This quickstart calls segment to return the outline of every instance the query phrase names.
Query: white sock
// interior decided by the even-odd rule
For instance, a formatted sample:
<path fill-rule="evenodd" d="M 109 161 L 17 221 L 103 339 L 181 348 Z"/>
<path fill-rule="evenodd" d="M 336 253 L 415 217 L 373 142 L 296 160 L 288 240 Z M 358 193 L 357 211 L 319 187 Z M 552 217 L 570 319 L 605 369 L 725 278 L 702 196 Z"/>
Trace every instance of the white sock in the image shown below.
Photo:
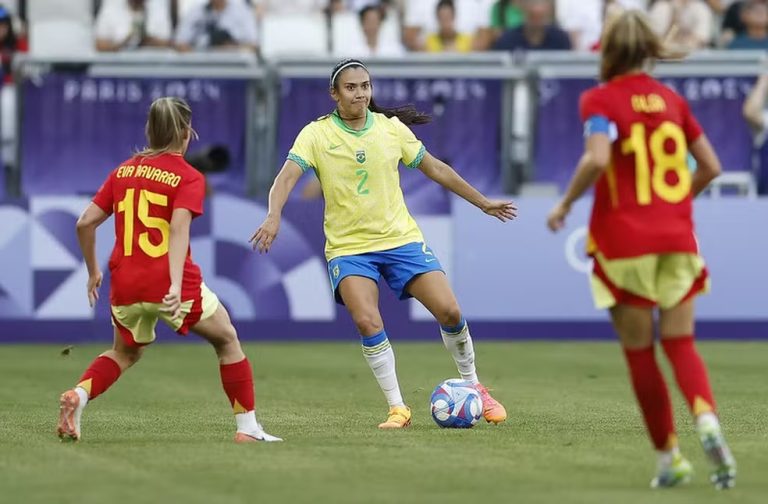
<path fill-rule="evenodd" d="M 701 414 L 697 416 L 696 421 L 696 425 L 697 431 L 708 430 L 719 430 L 720 426 L 719 421 L 716 415 L 712 412 L 707 412 Z"/>
<path fill-rule="evenodd" d="M 254 410 L 248 412 L 235 414 L 236 423 L 238 432 L 242 432 L 248 434 L 260 434 L 263 430 L 256 419 Z"/>
<path fill-rule="evenodd" d="M 679 455 L 680 451 L 678 446 L 672 447 L 672 449 L 664 451 L 657 451 L 658 459 L 658 466 L 660 469 L 670 467 L 675 457 Z"/>
<path fill-rule="evenodd" d="M 78 395 L 80 400 L 79 407 L 80 410 L 85 407 L 89 400 L 88 394 L 86 390 L 80 387 L 75 387 L 74 389 L 75 391 Z"/>
<path fill-rule="evenodd" d="M 447 328 L 441 327 L 441 333 L 444 344 L 451 354 L 456 364 L 462 379 L 467 380 L 474 384 L 479 383 L 476 371 L 474 350 L 472 340 L 467 323 L 462 318 L 463 327 L 459 324 L 460 329 L 455 333 L 446 329 L 451 329 L 455 330 L 457 328 Z"/>
<path fill-rule="evenodd" d="M 399 406 L 404 406 L 404 404 L 397 379 L 395 367 L 395 356 L 384 330 L 374 336 L 362 338 L 362 347 L 364 356 L 389 404 L 390 407 Z"/>

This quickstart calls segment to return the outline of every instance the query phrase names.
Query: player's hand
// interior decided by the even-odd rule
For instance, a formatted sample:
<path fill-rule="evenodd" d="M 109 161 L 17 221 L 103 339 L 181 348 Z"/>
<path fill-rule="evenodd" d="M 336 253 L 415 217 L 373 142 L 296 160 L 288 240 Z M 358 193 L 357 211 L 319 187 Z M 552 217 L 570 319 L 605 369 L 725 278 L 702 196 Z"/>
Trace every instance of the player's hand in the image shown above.
<path fill-rule="evenodd" d="M 488 200 L 486 204 L 482 208 L 483 212 L 496 218 L 503 222 L 517 218 L 517 208 L 513 202 L 500 200 Z"/>
<path fill-rule="evenodd" d="M 271 247 L 278 234 L 280 225 L 280 217 L 268 216 L 252 236 L 249 241 L 252 245 L 254 251 L 258 249 L 259 253 L 267 253 Z"/>
<path fill-rule="evenodd" d="M 562 228 L 565 224 L 565 217 L 569 214 L 570 210 L 570 206 L 566 205 L 562 202 L 561 202 L 553 208 L 550 212 L 547 218 L 547 226 L 552 232 L 556 232 Z"/>
<path fill-rule="evenodd" d="M 180 317 L 182 311 L 181 308 L 181 300 L 180 287 L 178 286 L 171 285 L 168 292 L 163 299 L 163 307 L 159 309 L 161 312 L 170 313 L 172 319 L 176 319 Z"/>
<path fill-rule="evenodd" d="M 92 275 L 90 275 L 87 283 L 87 291 L 88 299 L 90 307 L 94 307 L 96 302 L 99 298 L 99 294 L 98 289 L 102 286 L 103 276 L 101 271 L 97 271 Z"/>

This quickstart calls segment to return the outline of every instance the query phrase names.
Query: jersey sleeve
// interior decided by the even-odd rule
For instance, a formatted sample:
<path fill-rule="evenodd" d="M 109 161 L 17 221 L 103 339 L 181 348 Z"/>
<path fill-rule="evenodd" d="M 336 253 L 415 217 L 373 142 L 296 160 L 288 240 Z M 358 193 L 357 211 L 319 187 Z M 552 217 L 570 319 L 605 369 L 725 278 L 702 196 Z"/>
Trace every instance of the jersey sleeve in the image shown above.
<path fill-rule="evenodd" d="M 315 148 L 315 135 L 313 125 L 309 124 L 302 129 L 296 139 L 287 156 L 287 159 L 292 161 L 299 165 L 303 172 L 317 167 L 316 163 Z"/>
<path fill-rule="evenodd" d="M 606 134 L 613 142 L 618 136 L 616 124 L 610 118 L 609 108 L 606 103 L 599 89 L 595 88 L 583 93 L 580 99 L 579 106 L 579 112 L 583 127 L 584 139 L 596 134 Z"/>
<path fill-rule="evenodd" d="M 97 192 L 92 201 L 96 205 L 107 214 L 110 215 L 113 213 L 114 200 L 113 187 L 113 182 L 114 172 L 111 172 Z"/>
<path fill-rule="evenodd" d="M 425 148 L 422 142 L 416 138 L 413 132 L 396 117 L 392 117 L 391 120 L 395 126 L 400 144 L 401 152 L 401 158 L 404 164 L 410 168 L 417 168 L 421 163 L 426 152 Z"/>
<path fill-rule="evenodd" d="M 702 135 L 703 129 L 693 114 L 687 102 L 681 96 L 680 99 L 683 112 L 683 122 L 682 127 L 688 144 L 692 143 Z"/>
<path fill-rule="evenodd" d="M 173 210 L 181 208 L 189 210 L 195 218 L 203 213 L 203 204 L 205 196 L 205 179 L 201 174 L 191 178 L 192 179 L 185 180 L 180 184 L 173 203 Z"/>

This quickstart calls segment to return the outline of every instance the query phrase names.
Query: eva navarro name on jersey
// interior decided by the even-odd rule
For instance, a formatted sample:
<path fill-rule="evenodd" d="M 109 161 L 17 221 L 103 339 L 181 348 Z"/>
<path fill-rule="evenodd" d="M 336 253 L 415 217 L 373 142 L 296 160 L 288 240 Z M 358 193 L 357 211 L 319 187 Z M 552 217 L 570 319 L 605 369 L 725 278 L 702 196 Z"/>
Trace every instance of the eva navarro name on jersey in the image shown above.
<path fill-rule="evenodd" d="M 175 188 L 178 186 L 181 180 L 181 176 L 175 173 L 171 172 L 149 165 L 124 165 L 117 168 L 116 178 L 125 178 L 132 177 L 143 178 L 165 184 Z"/>

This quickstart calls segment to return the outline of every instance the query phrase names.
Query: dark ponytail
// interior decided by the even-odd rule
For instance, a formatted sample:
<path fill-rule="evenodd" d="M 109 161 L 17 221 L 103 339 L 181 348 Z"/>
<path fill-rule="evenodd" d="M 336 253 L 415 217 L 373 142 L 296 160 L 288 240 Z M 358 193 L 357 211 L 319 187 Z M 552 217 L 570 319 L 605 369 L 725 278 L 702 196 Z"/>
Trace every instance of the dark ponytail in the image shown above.
<path fill-rule="evenodd" d="M 377 105 L 372 97 L 369 106 L 369 110 L 376 113 L 381 113 L 388 117 L 397 117 L 404 125 L 420 125 L 430 123 L 432 119 L 431 116 L 416 109 L 414 105 L 410 104 L 389 108 L 384 108 Z"/>
<path fill-rule="evenodd" d="M 368 108 L 371 112 L 384 114 L 387 117 L 396 117 L 404 124 L 408 126 L 426 124 L 432 121 L 431 116 L 416 109 L 414 105 L 410 104 L 389 108 L 379 107 L 372 96 Z M 338 62 L 334 67 L 331 74 L 330 83 L 331 89 L 336 89 L 339 75 L 345 70 L 352 68 L 362 68 L 370 74 L 365 66 L 361 61 L 349 58 Z"/>

